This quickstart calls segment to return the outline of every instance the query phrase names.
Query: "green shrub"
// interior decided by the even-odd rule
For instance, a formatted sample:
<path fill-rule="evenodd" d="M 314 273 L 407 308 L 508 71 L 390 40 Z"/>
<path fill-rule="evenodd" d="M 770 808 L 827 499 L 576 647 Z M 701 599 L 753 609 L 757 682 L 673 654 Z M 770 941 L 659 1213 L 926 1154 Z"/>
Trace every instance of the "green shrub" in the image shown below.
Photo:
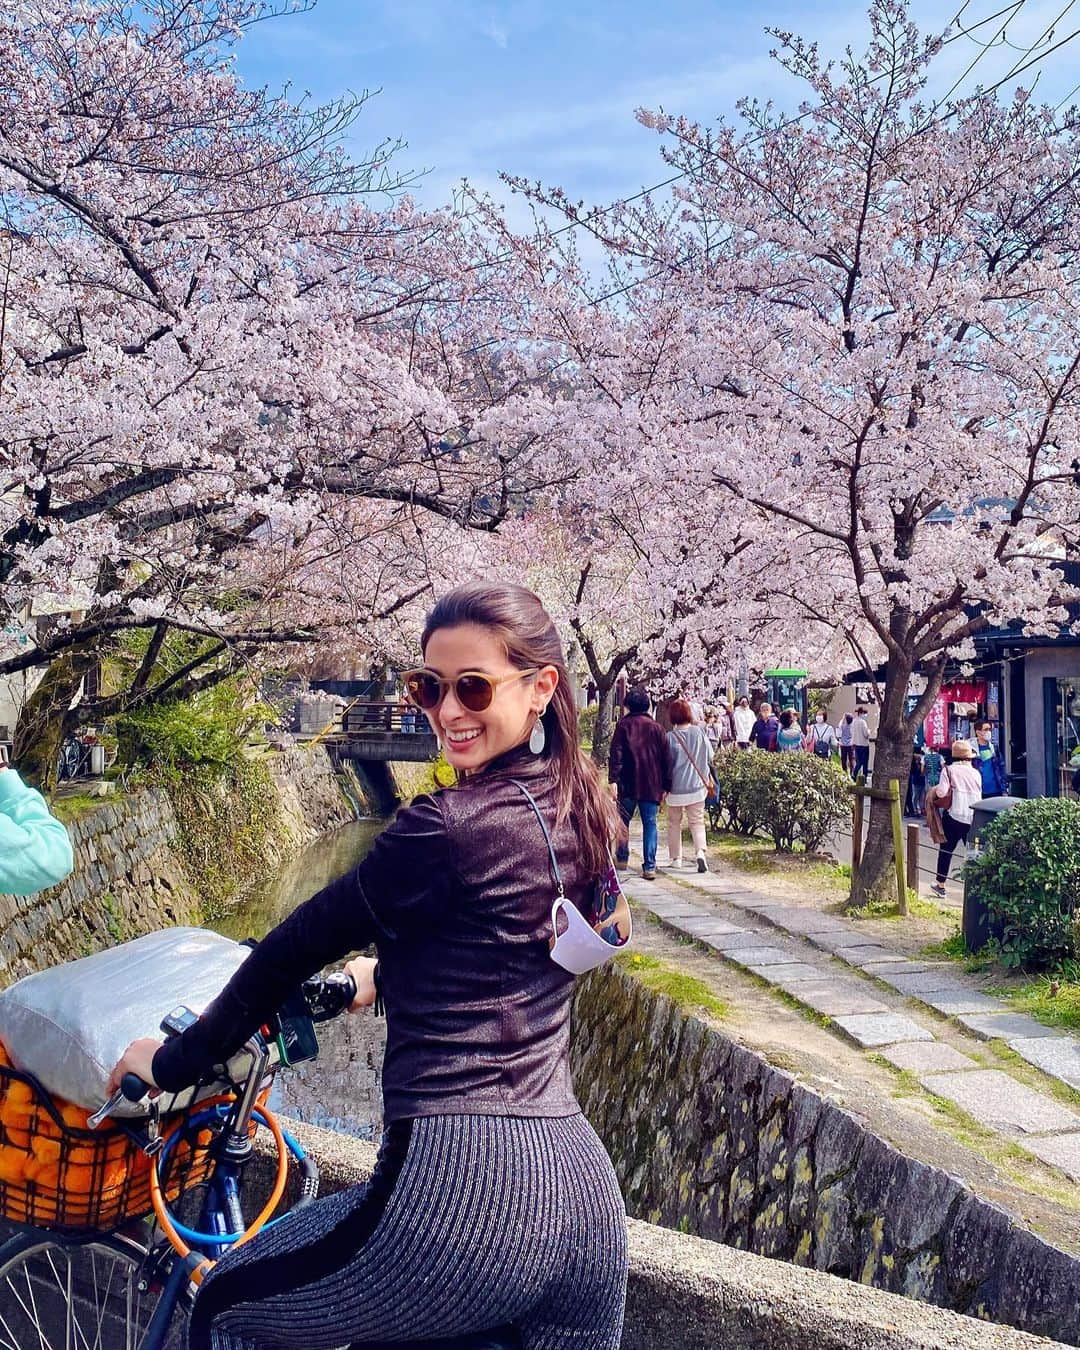
<path fill-rule="evenodd" d="M 761 795 L 752 789 L 760 775 L 755 771 L 760 768 L 759 760 L 772 757 L 754 752 L 729 751 L 716 755 L 713 768 L 718 787 L 718 799 L 722 824 L 733 832 L 748 836 L 758 833 L 765 824 Z"/>
<path fill-rule="evenodd" d="M 163 701 L 118 719 L 118 730 L 126 748 L 128 761 L 152 766 L 164 775 L 198 766 L 219 774 L 242 757 L 244 749 L 263 722 L 277 719 L 275 710 L 253 697 L 250 680 L 235 676 L 186 700 Z"/>
<path fill-rule="evenodd" d="M 743 834 L 766 833 L 779 851 L 791 851 L 798 843 L 808 852 L 817 852 L 829 836 L 850 818 L 849 781 L 837 763 L 805 754 L 777 754 L 752 751 L 726 753 L 718 756 L 715 766 L 721 806 L 731 829 Z"/>
<path fill-rule="evenodd" d="M 1012 967 L 1043 968 L 1080 956 L 1080 802 L 1062 798 L 1036 798 L 1022 802 L 997 816 L 982 836 L 983 851 L 968 862 L 964 870 L 965 883 L 976 889 L 987 907 L 992 924 L 1000 928 L 1001 960 Z"/>

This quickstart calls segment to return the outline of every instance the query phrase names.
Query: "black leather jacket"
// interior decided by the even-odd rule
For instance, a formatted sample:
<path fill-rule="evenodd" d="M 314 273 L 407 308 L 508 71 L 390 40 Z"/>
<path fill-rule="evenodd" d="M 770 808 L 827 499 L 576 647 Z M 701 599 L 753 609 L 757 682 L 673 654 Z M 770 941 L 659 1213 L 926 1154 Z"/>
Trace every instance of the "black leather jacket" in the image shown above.
<path fill-rule="evenodd" d="M 510 778 L 524 782 L 549 826 L 568 897 L 585 910 L 592 882 L 583 872 L 572 819 L 555 828 L 556 786 L 549 763 L 519 746 L 458 787 L 415 799 L 380 836 L 360 866 L 311 898 L 264 938 L 195 1025 L 155 1054 L 153 1069 L 157 1084 L 172 1092 L 192 1083 L 241 1046 L 305 977 L 374 943 L 388 1024 L 383 1080 L 384 1120 L 459 1113 L 548 1117 L 577 1113 L 568 1065 L 569 1005 L 573 978 L 550 959 L 551 908 L 555 893 L 549 856 L 540 826 L 528 802 Z"/>

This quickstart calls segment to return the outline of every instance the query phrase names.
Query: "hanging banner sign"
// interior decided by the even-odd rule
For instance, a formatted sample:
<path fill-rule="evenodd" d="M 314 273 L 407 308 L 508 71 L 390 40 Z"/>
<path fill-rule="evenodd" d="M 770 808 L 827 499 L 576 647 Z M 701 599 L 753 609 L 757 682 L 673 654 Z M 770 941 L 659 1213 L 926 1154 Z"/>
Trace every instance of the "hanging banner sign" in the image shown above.
<path fill-rule="evenodd" d="M 940 694 L 935 700 L 930 709 L 924 723 L 924 731 L 926 743 L 935 748 L 943 747 L 949 745 L 948 724 L 948 700 Z"/>

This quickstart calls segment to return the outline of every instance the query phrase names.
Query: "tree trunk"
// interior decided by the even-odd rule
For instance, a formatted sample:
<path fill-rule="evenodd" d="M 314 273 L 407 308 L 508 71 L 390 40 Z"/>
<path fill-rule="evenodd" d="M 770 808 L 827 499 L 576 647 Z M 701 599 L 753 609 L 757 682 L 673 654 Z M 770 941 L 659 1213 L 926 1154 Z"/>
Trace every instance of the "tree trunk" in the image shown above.
<path fill-rule="evenodd" d="M 597 715 L 594 730 L 591 758 L 602 769 L 606 768 L 614 726 L 615 699 L 617 684 L 617 677 L 612 677 L 597 683 L 599 699 Z"/>
<path fill-rule="evenodd" d="M 44 791 L 51 791 L 56 785 L 58 755 L 63 735 L 64 719 L 85 675 L 97 658 L 92 646 L 70 650 L 52 662 L 20 713 L 14 735 L 13 760 L 25 780 Z"/>
<path fill-rule="evenodd" d="M 904 706 L 911 673 L 908 665 L 891 657 L 886 667 L 884 693 L 874 750 L 872 785 L 876 790 L 887 791 L 889 780 L 898 779 L 901 803 L 905 799 L 912 758 L 912 728 L 904 716 Z M 853 878 L 848 908 L 858 908 L 873 900 L 883 899 L 895 894 L 894 851 L 890 801 L 875 798 L 870 801 L 869 824 L 858 875 Z"/>

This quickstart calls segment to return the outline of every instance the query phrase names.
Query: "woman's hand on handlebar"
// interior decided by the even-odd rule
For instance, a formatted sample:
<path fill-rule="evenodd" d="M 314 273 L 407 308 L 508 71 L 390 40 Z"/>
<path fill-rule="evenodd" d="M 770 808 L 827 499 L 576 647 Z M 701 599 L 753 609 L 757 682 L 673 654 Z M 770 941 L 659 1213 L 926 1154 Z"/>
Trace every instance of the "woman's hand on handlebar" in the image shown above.
<path fill-rule="evenodd" d="M 110 1095 L 117 1090 L 125 1073 L 134 1073 L 151 1087 L 150 1097 L 160 1095 L 160 1090 L 156 1085 L 153 1077 L 152 1066 L 153 1057 L 162 1042 L 153 1038 L 146 1037 L 137 1039 L 129 1045 L 113 1069 L 109 1080 L 108 1091 Z"/>
<path fill-rule="evenodd" d="M 349 961 L 344 968 L 356 985 L 357 995 L 347 1010 L 350 1013 L 357 1013 L 362 1009 L 370 1007 L 375 1003 L 376 991 L 374 980 L 374 971 L 378 961 L 374 958 L 360 956 Z"/>

